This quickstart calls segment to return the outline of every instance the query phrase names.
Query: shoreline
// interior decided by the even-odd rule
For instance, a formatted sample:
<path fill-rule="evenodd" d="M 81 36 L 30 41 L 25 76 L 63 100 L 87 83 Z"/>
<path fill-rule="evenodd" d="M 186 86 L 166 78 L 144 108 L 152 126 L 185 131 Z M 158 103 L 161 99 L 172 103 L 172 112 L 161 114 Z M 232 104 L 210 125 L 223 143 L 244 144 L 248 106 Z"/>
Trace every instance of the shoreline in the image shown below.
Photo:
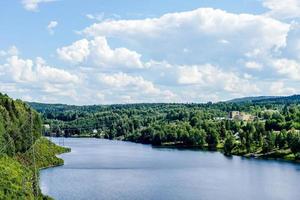
<path fill-rule="evenodd" d="M 52 153 L 43 155 L 49 159 L 50 159 L 48 165 L 42 165 L 38 167 L 38 190 L 42 197 L 48 200 L 53 200 L 53 198 L 52 197 L 47 195 L 42 192 L 40 182 L 40 174 L 42 170 L 44 170 L 57 167 L 62 166 L 64 165 L 64 161 L 63 159 L 58 157 L 58 155 L 60 155 L 71 152 L 71 148 L 58 145 L 48 139 L 49 138 L 44 137 L 46 142 L 45 144 L 48 151 Z"/>
<path fill-rule="evenodd" d="M 273 155 L 270 153 L 277 153 L 275 152 L 270 152 L 263 154 L 254 153 L 240 154 L 230 154 L 228 155 L 224 154 L 223 149 L 224 148 L 215 148 L 211 149 L 207 147 L 200 148 L 199 146 L 178 145 L 162 145 L 158 146 L 156 145 L 152 145 L 153 147 L 158 148 L 170 148 L 192 150 L 198 150 L 214 152 L 218 152 L 223 154 L 223 155 L 228 157 L 233 156 L 237 156 L 249 159 L 268 160 L 272 160 L 284 162 L 288 162 L 300 164 L 300 160 L 293 159 L 288 159 L 277 157 L 267 156 L 269 155 Z M 289 155 L 288 153 L 287 155 Z"/>
<path fill-rule="evenodd" d="M 63 163 L 61 164 L 51 165 L 44 167 L 39 168 L 39 171 L 51 168 L 60 167 L 58 166 L 62 166 L 65 164 Z M 56 157 L 59 155 L 61 155 L 66 154 L 71 152 L 71 150 L 69 147 L 70 150 L 66 152 L 60 154 L 56 154 L 55 157 L 58 159 L 60 159 L 64 161 L 62 158 Z M 60 147 L 62 147 L 61 145 Z M 66 148 L 65 146 L 64 148 Z"/>
<path fill-rule="evenodd" d="M 165 144 L 159 145 L 147 144 L 139 142 L 129 141 L 131 140 L 117 139 L 119 138 L 113 139 L 102 138 L 91 136 L 72 136 L 70 137 L 64 137 L 67 138 L 88 138 L 101 139 L 105 139 L 115 141 L 119 141 L 130 142 L 140 144 L 150 145 L 155 148 L 166 148 L 184 150 L 196 150 L 203 151 L 218 152 L 223 154 L 223 155 L 228 157 L 233 156 L 237 156 L 249 159 L 269 160 L 271 160 L 283 162 L 288 162 L 293 163 L 300 164 L 300 160 L 292 159 L 288 159 L 277 157 L 267 156 L 272 154 L 269 152 L 264 154 L 253 153 L 241 154 L 235 154 L 225 155 L 223 151 L 223 148 L 219 147 L 214 148 L 210 148 L 206 146 L 205 147 L 201 147 L 197 145 L 192 145 L 192 146 L 181 144 Z M 59 137 L 54 137 L 57 138 L 61 138 Z M 277 153 L 275 152 L 271 152 L 272 153 Z"/>

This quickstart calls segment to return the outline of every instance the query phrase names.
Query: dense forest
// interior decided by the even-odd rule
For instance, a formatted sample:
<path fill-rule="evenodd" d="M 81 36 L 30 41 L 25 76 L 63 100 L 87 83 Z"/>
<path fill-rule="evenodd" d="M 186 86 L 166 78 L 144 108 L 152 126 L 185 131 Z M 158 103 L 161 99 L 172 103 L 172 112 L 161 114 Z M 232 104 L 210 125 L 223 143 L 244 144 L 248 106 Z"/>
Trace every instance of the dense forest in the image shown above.
<path fill-rule="evenodd" d="M 90 106 L 71 106 L 59 104 L 47 104 L 31 103 L 30 105 L 42 114 L 46 125 L 45 134 L 52 135 L 69 137 L 73 136 L 78 137 L 99 137 L 103 138 L 124 140 L 160 146 L 209 149 L 222 151 L 227 155 L 239 155 L 259 157 L 280 158 L 292 160 L 299 160 L 300 154 L 300 105 L 298 97 L 293 96 L 289 97 L 255 99 L 255 101 L 223 102 L 217 103 L 195 104 L 142 104 Z M 230 111 L 238 111 L 245 116 L 252 116 L 248 119 L 238 118 L 229 118 L 228 115 Z"/>
<path fill-rule="evenodd" d="M 230 100 L 227 102 L 236 103 L 242 103 L 246 102 L 259 103 L 285 103 L 283 104 L 299 103 L 300 101 L 300 95 L 293 95 L 291 96 L 265 96 L 249 97 L 239 98 Z"/>
<path fill-rule="evenodd" d="M 47 199 L 50 197 L 46 197 L 41 194 L 38 184 L 39 175 L 37 170 L 40 168 L 62 164 L 64 161 L 54 156 L 57 154 L 65 152 L 69 149 L 59 147 L 48 140 L 42 137 L 42 121 L 40 115 L 26 104 L 19 100 L 14 100 L 0 93 L 0 199 Z"/>

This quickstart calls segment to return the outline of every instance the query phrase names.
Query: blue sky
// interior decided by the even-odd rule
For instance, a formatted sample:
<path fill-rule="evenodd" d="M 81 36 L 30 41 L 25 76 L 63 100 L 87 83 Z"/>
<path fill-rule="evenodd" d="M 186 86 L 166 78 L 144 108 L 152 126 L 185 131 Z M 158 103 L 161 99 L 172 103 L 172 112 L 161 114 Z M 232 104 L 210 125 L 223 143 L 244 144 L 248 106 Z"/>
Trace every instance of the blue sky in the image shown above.
<path fill-rule="evenodd" d="M 300 0 L 289 0 L 282 2 L 275 0 L 221 0 L 191 0 L 187 1 L 177 0 L 108 0 L 12 0 L 0 2 L 0 91 L 24 100 L 55 103 L 84 104 L 102 104 L 152 102 L 198 102 L 217 101 L 244 96 L 269 95 L 287 95 L 299 93 L 300 73 L 300 28 L 299 24 Z"/>

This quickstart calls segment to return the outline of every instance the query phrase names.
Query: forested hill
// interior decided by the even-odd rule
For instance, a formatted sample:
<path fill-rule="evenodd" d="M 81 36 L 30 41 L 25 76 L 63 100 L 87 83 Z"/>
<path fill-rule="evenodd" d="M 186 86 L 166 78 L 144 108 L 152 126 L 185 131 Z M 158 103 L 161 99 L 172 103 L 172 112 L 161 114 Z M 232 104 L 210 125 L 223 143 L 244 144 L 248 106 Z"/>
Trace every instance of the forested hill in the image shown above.
<path fill-rule="evenodd" d="M 258 101 L 267 100 L 267 101 L 275 98 L 279 98 L 275 96 L 255 96 L 251 97 L 245 97 L 232 99 L 228 101 L 225 102 L 232 103 L 242 103 L 249 102 Z"/>
<path fill-rule="evenodd" d="M 42 126 L 41 119 L 38 113 L 32 109 L 26 104 L 20 100 L 14 100 L 10 98 L 6 95 L 0 94 L 0 146 L 2 151 L 0 153 L 5 153 L 9 155 L 13 155 L 17 153 L 23 153 L 31 147 L 31 146 L 41 135 Z"/>
<path fill-rule="evenodd" d="M 283 104 L 300 103 L 300 95 L 294 95 L 290 96 L 264 96 L 252 97 L 248 97 L 233 99 L 226 102 L 230 103 L 244 103 L 248 102 L 255 103 L 270 103 Z"/>
<path fill-rule="evenodd" d="M 39 184 L 38 169 L 50 166 L 59 165 L 63 164 L 63 160 L 56 157 L 55 155 L 69 150 L 62 147 L 59 147 L 48 140 L 42 137 L 42 121 L 40 115 L 28 105 L 20 100 L 14 100 L 0 93 L 0 199 L 14 200 L 19 199 L 34 200 L 51 199 L 42 195 L 38 185 Z"/>

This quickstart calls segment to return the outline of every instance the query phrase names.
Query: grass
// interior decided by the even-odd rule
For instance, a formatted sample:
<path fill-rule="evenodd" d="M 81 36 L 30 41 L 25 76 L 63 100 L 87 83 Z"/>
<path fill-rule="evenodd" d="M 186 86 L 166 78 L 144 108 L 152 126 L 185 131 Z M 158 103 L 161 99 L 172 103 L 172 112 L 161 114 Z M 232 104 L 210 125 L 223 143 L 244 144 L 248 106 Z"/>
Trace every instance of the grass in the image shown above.
<path fill-rule="evenodd" d="M 39 169 L 61 165 L 65 162 L 61 159 L 56 157 L 56 155 L 70 151 L 70 149 L 58 146 L 51 142 L 45 138 L 39 138 L 36 142 L 28 151 L 22 154 L 18 154 L 12 157 L 5 155 L 0 156 L 0 199 L 15 200 L 33 200 L 52 199 L 42 195 L 39 186 L 39 175 L 37 178 L 35 175 L 35 169 Z M 34 155 L 35 160 L 36 165 L 34 167 L 33 156 Z M 35 153 L 33 155 L 33 149 Z"/>

